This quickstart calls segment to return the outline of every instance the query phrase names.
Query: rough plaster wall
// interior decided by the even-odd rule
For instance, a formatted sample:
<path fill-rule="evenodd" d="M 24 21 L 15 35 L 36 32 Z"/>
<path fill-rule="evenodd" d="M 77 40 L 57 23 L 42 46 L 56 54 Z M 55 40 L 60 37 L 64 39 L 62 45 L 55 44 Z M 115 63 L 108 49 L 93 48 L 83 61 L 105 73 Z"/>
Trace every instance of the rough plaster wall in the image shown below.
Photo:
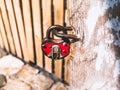
<path fill-rule="evenodd" d="M 120 0 L 69 0 L 70 18 L 70 23 L 75 27 L 76 31 L 76 35 L 78 35 L 81 39 L 81 41 L 79 41 L 74 45 L 73 54 L 73 60 L 71 60 L 70 65 L 70 80 L 71 78 L 70 86 L 70 90 L 120 90 L 120 9 Z"/>

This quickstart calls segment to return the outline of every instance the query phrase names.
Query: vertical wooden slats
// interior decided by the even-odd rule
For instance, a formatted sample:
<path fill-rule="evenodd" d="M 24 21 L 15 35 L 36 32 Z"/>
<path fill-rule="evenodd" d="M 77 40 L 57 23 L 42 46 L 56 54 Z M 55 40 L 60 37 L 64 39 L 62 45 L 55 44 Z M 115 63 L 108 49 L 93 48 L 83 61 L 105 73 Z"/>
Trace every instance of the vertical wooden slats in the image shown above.
<path fill-rule="evenodd" d="M 5 26 L 4 28 L 2 17 L 0 13 L 0 24 L 1 36 L 2 36 L 5 47 L 6 50 L 9 51 L 8 41 L 7 40 L 7 36 L 5 32 Z"/>
<path fill-rule="evenodd" d="M 0 6 L 2 13 L 1 11 L 0 18 L 0 47 L 4 48 L 8 51 L 12 52 L 13 54 L 17 54 L 18 57 L 22 58 L 27 62 L 31 61 L 34 63 L 35 61 L 37 65 L 41 67 L 46 69 L 48 72 L 52 73 L 54 67 L 55 75 L 59 77 L 59 78 L 63 78 L 67 81 L 69 81 L 69 61 L 65 60 L 64 62 L 61 60 L 55 60 L 53 65 L 53 63 L 52 60 L 45 56 L 44 57 L 41 48 L 42 39 L 45 38 L 47 29 L 52 25 L 57 25 L 57 24 L 61 25 L 65 24 L 65 19 L 66 19 L 65 15 L 64 6 L 65 5 L 64 3 L 66 0 L 23 0 L 0 0 Z M 70 59 L 68 58 L 70 57 L 66 58 L 64 59 Z"/>
<path fill-rule="evenodd" d="M 43 34 L 44 38 L 46 36 L 46 32 L 49 26 L 51 26 L 52 22 L 51 24 L 51 17 L 52 19 L 51 14 L 51 3 L 52 5 L 51 0 L 42 0 L 43 16 L 43 30 L 44 36 Z M 49 59 L 49 58 L 45 56 L 45 69 L 50 72 L 52 71 L 52 65 L 51 67 L 52 63 L 51 59 Z"/>
<path fill-rule="evenodd" d="M 64 25 L 63 24 L 63 17 L 64 13 L 63 15 L 64 11 L 64 4 L 63 6 L 64 0 L 59 0 L 61 1 L 55 0 L 53 0 L 54 8 L 54 24 Z"/>
<path fill-rule="evenodd" d="M 0 29 L 0 48 L 4 48 L 4 46 L 2 38 L 1 27 Z M 1 15 L 1 7 L 0 9 L 0 17 Z"/>
<path fill-rule="evenodd" d="M 22 2 L 23 8 L 22 6 L 23 10 L 23 13 L 25 26 L 25 30 L 27 42 L 27 43 L 28 57 L 30 61 L 34 61 L 34 55 L 33 46 L 33 42 L 32 29 L 31 17 L 30 8 L 30 0 L 22 0 Z"/>
<path fill-rule="evenodd" d="M 38 65 L 42 67 L 43 61 L 42 55 L 43 57 L 41 50 L 42 34 L 41 23 L 40 7 L 40 0 L 34 0 L 36 1 L 32 0 L 32 7 L 33 15 L 33 19 L 34 33 L 35 45 L 36 49 L 35 47 L 36 51 L 36 55 L 37 65 Z"/>
<path fill-rule="evenodd" d="M 16 25 L 15 18 L 13 10 L 13 8 L 11 0 L 6 0 L 6 3 L 9 16 L 11 27 L 13 35 L 14 41 L 15 41 L 15 45 L 17 56 L 21 58 L 22 57 L 20 45 L 18 34 Z"/>
<path fill-rule="evenodd" d="M 1 33 L 1 28 L 0 30 L 0 48 L 4 48 L 4 45 Z"/>
<path fill-rule="evenodd" d="M 20 36 L 20 40 L 22 47 L 23 54 L 24 58 L 24 60 L 28 61 L 28 57 L 27 52 L 28 54 L 27 49 L 26 36 L 25 35 L 23 23 L 22 16 L 20 8 L 20 5 L 19 0 L 13 0 L 14 10 L 15 8 L 15 13 L 17 21 L 18 29 Z"/>
<path fill-rule="evenodd" d="M 68 55 L 65 59 L 65 64 L 64 68 L 65 66 L 64 70 L 65 68 L 64 76 L 64 80 L 68 82 L 70 82 L 70 66 L 69 68 L 70 64 L 71 57 L 69 56 Z M 65 17 L 65 22 L 66 26 L 70 26 L 69 17 L 69 8 L 68 10 L 69 6 L 68 0 L 66 0 L 66 4 L 63 5 L 67 5 L 64 7 L 67 7 L 63 9 L 65 10 L 64 13 L 65 11 L 64 19 Z M 68 34 L 71 34 L 69 31 Z"/>
<path fill-rule="evenodd" d="M 1 14 L 3 17 L 3 19 L 5 26 L 7 34 L 8 40 L 10 47 L 11 52 L 14 54 L 15 54 L 15 48 L 13 38 L 11 31 L 11 28 L 9 23 L 9 19 L 8 15 L 6 11 L 6 7 L 4 6 L 6 6 L 4 0 L 0 0 L 0 2 Z"/>
<path fill-rule="evenodd" d="M 58 0 L 53 0 L 54 8 L 54 24 L 64 25 L 63 24 L 63 14 L 64 12 L 63 13 L 64 8 L 63 3 L 64 0 L 60 0 L 58 3 Z M 62 72 L 62 60 L 56 60 L 55 63 L 55 74 L 59 77 L 61 78 Z"/>
<path fill-rule="evenodd" d="M 68 82 L 70 81 L 70 66 L 69 68 L 70 64 L 70 60 L 71 60 L 70 56 L 68 56 L 65 58 L 65 62 L 64 71 L 65 69 L 64 76 L 64 80 Z"/>

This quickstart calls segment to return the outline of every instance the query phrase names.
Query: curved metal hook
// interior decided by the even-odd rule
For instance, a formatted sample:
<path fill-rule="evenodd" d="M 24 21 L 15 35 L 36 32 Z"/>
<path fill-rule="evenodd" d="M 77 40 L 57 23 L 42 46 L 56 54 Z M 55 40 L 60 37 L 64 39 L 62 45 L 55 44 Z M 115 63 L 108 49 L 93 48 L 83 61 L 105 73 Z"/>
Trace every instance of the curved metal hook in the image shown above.
<path fill-rule="evenodd" d="M 71 43 L 73 43 L 80 40 L 81 39 L 76 36 L 77 35 L 68 34 L 58 33 L 58 31 L 57 30 L 53 30 L 53 33 L 57 36 L 63 38 L 65 38 L 72 39 Z"/>
<path fill-rule="evenodd" d="M 59 31 L 63 31 L 63 33 L 67 34 L 66 31 L 66 30 L 69 31 L 67 30 L 71 31 L 73 29 L 70 27 L 64 27 L 60 25 L 54 25 L 52 26 L 51 26 L 48 28 L 46 38 L 49 38 L 50 40 L 50 35 L 51 31 L 56 30 L 59 32 Z"/>
<path fill-rule="evenodd" d="M 55 25 L 53 26 L 52 26 L 48 28 L 46 38 L 50 39 L 50 32 L 53 31 L 53 35 L 54 34 L 59 37 L 64 38 L 72 39 L 71 43 L 73 43 L 81 39 L 76 36 L 71 34 L 67 34 L 68 29 L 70 32 L 72 29 L 72 27 L 64 27 L 60 25 Z M 61 31 L 63 31 L 63 33 L 58 33 Z"/>

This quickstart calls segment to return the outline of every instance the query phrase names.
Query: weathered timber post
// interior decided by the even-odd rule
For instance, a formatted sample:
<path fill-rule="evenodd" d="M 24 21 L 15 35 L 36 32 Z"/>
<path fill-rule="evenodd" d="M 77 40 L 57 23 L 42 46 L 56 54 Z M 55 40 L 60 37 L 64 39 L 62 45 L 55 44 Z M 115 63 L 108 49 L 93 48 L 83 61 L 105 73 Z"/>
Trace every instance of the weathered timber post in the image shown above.
<path fill-rule="evenodd" d="M 76 35 L 78 35 L 81 39 L 81 41 L 79 41 L 74 45 L 73 52 L 73 58 L 70 63 L 70 90 L 120 90 L 120 0 L 69 0 L 70 20 L 71 25 L 75 26 L 76 31 Z"/>

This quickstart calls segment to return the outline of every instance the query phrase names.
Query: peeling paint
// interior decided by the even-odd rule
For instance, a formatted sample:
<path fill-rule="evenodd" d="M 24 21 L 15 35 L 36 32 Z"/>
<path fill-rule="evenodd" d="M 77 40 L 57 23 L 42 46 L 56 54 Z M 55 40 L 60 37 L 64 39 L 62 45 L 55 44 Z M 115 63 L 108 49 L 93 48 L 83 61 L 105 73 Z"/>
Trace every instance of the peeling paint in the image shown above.
<path fill-rule="evenodd" d="M 78 20 L 77 28 L 75 33 L 78 38 L 81 38 L 81 32 L 82 34 L 81 30 L 82 31 L 81 27 L 82 23 L 81 20 Z"/>
<path fill-rule="evenodd" d="M 120 30 L 120 22 L 118 18 L 118 16 L 114 17 L 116 18 L 108 19 L 108 21 L 106 21 L 105 26 L 110 29 L 114 30 L 116 33 L 115 32 L 116 36 L 115 41 L 114 40 L 114 45 L 119 46 L 120 48 L 120 38 L 119 34 Z"/>
<path fill-rule="evenodd" d="M 115 45 L 120 47 L 120 40 L 116 40 L 114 44 Z"/>
<path fill-rule="evenodd" d="M 120 59 L 118 59 L 115 64 L 114 74 L 114 78 L 119 76 L 117 75 L 120 75 Z"/>
<path fill-rule="evenodd" d="M 115 10 L 120 2 L 120 0 L 83 0 L 78 9 L 74 14 L 77 13 L 80 15 L 76 16 L 72 16 L 72 22 L 74 25 L 76 29 L 76 33 L 75 34 L 81 38 L 82 30 L 84 34 L 84 36 L 83 41 L 81 47 L 79 42 L 76 42 L 75 53 L 72 61 L 71 70 L 71 75 L 72 79 L 71 79 L 73 87 L 78 87 L 73 89 L 73 90 L 78 88 L 80 90 L 89 90 L 87 89 L 94 90 L 117 90 L 118 86 L 117 88 L 115 84 L 117 79 L 113 78 L 113 73 L 114 75 L 114 76 L 118 76 L 119 73 L 120 75 L 120 69 L 119 71 L 120 66 L 116 60 L 116 54 L 113 43 L 119 46 L 120 46 L 120 34 L 119 36 L 120 30 L 120 22 L 117 15 L 115 18 L 115 14 L 114 15 L 115 19 L 114 17 L 113 19 L 113 10 Z M 86 10 L 84 10 L 86 14 L 84 17 L 77 12 L 82 12 L 81 7 L 84 7 L 88 9 Z M 94 53 L 97 56 L 93 59 L 92 58 Z M 86 6 L 83 2 L 88 1 L 88 3 Z M 86 63 L 89 62 L 90 62 L 90 64 Z M 82 81 L 81 78 L 84 78 Z M 83 19 L 80 21 L 78 20 Z M 94 60 L 92 61 L 88 61 L 91 60 Z M 120 11 L 116 12 L 119 13 L 119 12 Z M 86 60 L 85 61 L 85 62 L 82 61 Z M 83 66 L 83 67 L 80 66 L 84 65 Z M 91 72 L 91 73 L 88 72 L 92 71 Z M 79 75 L 79 77 L 76 76 Z M 80 83 L 83 82 L 83 84 Z M 116 62 L 117 64 L 114 63 Z M 76 77 L 75 79 L 73 78 Z M 76 81 L 79 80 L 81 81 Z M 85 68 L 85 72 L 84 70 Z M 84 80 L 85 78 L 85 82 Z"/>
<path fill-rule="evenodd" d="M 94 6 L 94 2 L 93 5 L 92 3 L 90 9 L 87 16 L 88 16 L 86 20 L 86 24 L 88 28 L 88 32 L 89 32 L 87 36 L 89 38 L 87 40 L 87 44 L 85 45 L 88 45 L 90 41 L 92 36 L 93 36 L 94 28 L 95 30 L 96 22 L 97 22 L 99 17 L 104 15 L 106 9 L 105 6 L 102 5 L 101 1 L 98 1 L 96 5 L 96 2 Z"/>
<path fill-rule="evenodd" d="M 114 38 L 113 34 L 109 34 L 106 36 L 105 43 L 108 44 L 112 44 L 114 42 Z"/>
<path fill-rule="evenodd" d="M 93 49 L 97 52 L 97 56 L 98 55 L 96 59 L 96 63 L 95 66 L 96 70 L 100 70 L 101 67 L 103 63 L 105 55 L 106 55 L 106 52 L 103 50 L 105 50 L 105 46 L 102 41 L 100 45 L 99 43 L 99 46 L 95 47 L 95 49 Z"/>
<path fill-rule="evenodd" d="M 100 88 L 106 83 L 102 81 L 100 81 L 96 83 L 92 86 L 91 90 L 100 90 Z"/>
<path fill-rule="evenodd" d="M 117 4 L 120 3 L 120 0 L 105 0 L 104 4 L 106 5 L 106 9 L 110 8 L 114 8 L 114 6 L 115 6 L 119 5 Z"/>
<path fill-rule="evenodd" d="M 107 45 L 106 43 L 105 45 L 105 43 L 101 41 L 98 46 L 95 47 L 94 50 L 97 54 L 97 56 L 95 66 L 96 70 L 99 71 L 102 67 L 104 63 L 105 62 L 109 64 L 108 65 L 110 68 L 114 63 L 115 58 L 114 53 Z M 104 60 L 105 60 L 106 61 L 104 61 Z"/>
<path fill-rule="evenodd" d="M 101 26 L 98 30 L 97 37 L 98 41 L 100 39 L 101 35 L 105 34 L 104 33 L 104 27 Z"/>
<path fill-rule="evenodd" d="M 119 2 L 120 4 L 120 0 L 105 0 L 104 3 L 101 3 L 101 1 L 96 1 L 93 3 L 91 3 L 90 10 L 88 11 L 88 15 L 86 16 L 88 16 L 86 20 L 86 24 L 88 28 L 88 33 L 86 41 L 87 39 L 86 47 L 88 45 L 90 41 L 94 31 L 96 25 L 96 21 L 97 22 L 99 17 L 104 15 L 105 11 L 110 8 L 115 8 L 113 7 L 118 5 Z M 107 20 L 109 21 L 105 24 L 109 24 L 107 25 L 111 28 L 114 27 L 116 31 L 117 30 L 120 28 L 120 26 L 119 28 L 120 24 L 120 23 L 116 23 L 118 22 L 118 17 L 114 18 L 116 19 Z M 109 17 L 111 17 L 111 14 L 109 14 Z M 112 24 L 111 22 L 112 20 Z"/>
<path fill-rule="evenodd" d="M 118 16 L 115 17 L 117 18 L 108 19 L 108 21 L 106 21 L 105 26 L 110 29 L 112 29 L 116 31 L 120 31 L 120 22 L 118 18 Z"/>

